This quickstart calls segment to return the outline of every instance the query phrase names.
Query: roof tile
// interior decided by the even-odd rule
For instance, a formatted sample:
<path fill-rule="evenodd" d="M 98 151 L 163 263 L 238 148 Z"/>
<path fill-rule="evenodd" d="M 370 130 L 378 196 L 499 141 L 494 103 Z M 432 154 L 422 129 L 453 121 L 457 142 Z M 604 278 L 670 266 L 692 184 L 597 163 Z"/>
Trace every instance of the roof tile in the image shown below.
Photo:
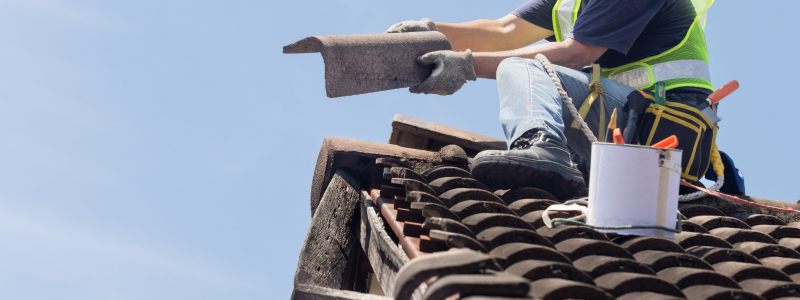
<path fill-rule="evenodd" d="M 470 200 L 474 200 L 489 201 L 499 203 L 505 205 L 505 202 L 499 197 L 488 191 L 483 189 L 469 188 L 457 188 L 446 191 L 438 197 L 444 204 L 450 207 L 462 201 Z"/>
<path fill-rule="evenodd" d="M 510 266 L 506 270 L 506 272 L 534 281 L 546 278 L 560 278 L 590 284 L 594 283 L 592 278 L 572 265 L 568 263 L 528 259 L 518 262 Z"/>
<path fill-rule="evenodd" d="M 571 263 L 571 260 L 561 253 L 549 247 L 525 243 L 508 243 L 494 248 L 490 253 L 496 260 L 499 264 L 505 268 L 513 264 L 526 259 L 534 258 L 538 260 L 554 261 L 556 262 Z"/>
<path fill-rule="evenodd" d="M 761 258 L 760 260 L 764 266 L 770 267 L 782 271 L 788 275 L 792 275 L 800 273 L 800 259 L 772 256 L 774 257 L 769 257 Z"/>
<path fill-rule="evenodd" d="M 780 245 L 794 250 L 796 251 L 800 250 L 800 238 L 781 238 L 778 242 Z"/>
<path fill-rule="evenodd" d="M 423 297 L 425 299 L 443 299 L 454 294 L 459 294 L 459 296 L 484 295 L 492 295 L 512 297 L 519 297 L 526 296 L 530 288 L 529 281 L 519 277 L 503 272 L 492 274 L 447 275 L 437 280 L 429 286 Z"/>
<path fill-rule="evenodd" d="M 782 297 L 800 297 L 800 285 L 795 283 L 762 279 L 752 279 L 739 282 L 739 283 L 745 290 L 756 294 L 768 299 L 774 299 Z"/>
<path fill-rule="evenodd" d="M 435 167 L 424 171 L 421 175 L 425 177 L 428 182 L 430 182 L 440 178 L 449 177 L 454 177 L 473 178 L 470 172 L 461 168 L 445 166 L 440 167 Z"/>
<path fill-rule="evenodd" d="M 677 286 L 682 289 L 697 285 L 711 285 L 739 289 L 740 287 L 737 283 L 730 278 L 710 270 L 681 267 L 671 267 L 658 272 L 657 276 L 662 279 Z"/>
<path fill-rule="evenodd" d="M 707 246 L 695 246 L 686 249 L 687 252 L 701 258 L 708 263 L 713 265 L 714 264 L 727 261 L 742 262 L 760 264 L 758 259 L 747 253 L 738 250 Z"/>
<path fill-rule="evenodd" d="M 707 229 L 696 223 L 692 222 L 688 220 L 682 220 L 682 231 L 689 232 L 705 233 L 709 233 Z"/>
<path fill-rule="evenodd" d="M 482 213 L 499 213 L 512 215 L 517 217 L 517 214 L 506 206 L 496 202 L 472 200 L 467 200 L 456 204 L 451 207 L 450 210 L 461 218 L 465 218 L 475 214 Z"/>
<path fill-rule="evenodd" d="M 747 300 L 762 300 L 763 298 L 758 295 L 739 289 L 728 288 L 724 287 L 708 285 L 697 285 L 682 290 L 688 299 L 709 300 L 724 300 L 728 299 Z"/>
<path fill-rule="evenodd" d="M 674 285 L 663 280 L 656 276 L 643 274 L 622 272 L 606 274 L 595 279 L 595 283 L 600 287 L 604 289 L 614 296 L 619 296 L 633 292 L 650 292 L 679 297 L 685 297 L 679 288 Z"/>
<path fill-rule="evenodd" d="M 620 245 L 625 249 L 632 254 L 647 250 L 655 250 L 680 253 L 685 253 L 684 249 L 668 239 L 651 237 L 620 237 L 612 241 Z"/>
<path fill-rule="evenodd" d="M 765 234 L 754 230 L 721 227 L 708 231 L 712 234 L 726 241 L 731 244 L 734 244 L 744 242 L 757 242 L 777 244 L 777 241 Z"/>
<path fill-rule="evenodd" d="M 723 212 L 716 208 L 709 206 L 705 205 L 693 204 L 683 204 L 679 206 L 679 211 L 685 216 L 690 219 L 696 216 L 702 216 L 706 215 L 713 216 L 726 216 Z"/>
<path fill-rule="evenodd" d="M 555 245 L 555 248 L 569 257 L 573 261 L 589 255 L 600 255 L 624 258 L 633 259 L 633 257 L 629 252 L 617 245 L 611 242 L 589 239 L 568 239 Z"/>
<path fill-rule="evenodd" d="M 534 228 L 528 223 L 522 219 L 516 216 L 506 214 L 490 213 L 481 213 L 472 215 L 462 220 L 462 222 L 470 228 L 474 232 L 480 232 L 492 227 L 503 226 L 533 230 Z"/>
<path fill-rule="evenodd" d="M 667 268 L 678 267 L 684 267 L 704 269 L 709 270 L 714 270 L 709 263 L 691 254 L 668 252 L 652 250 L 646 250 L 634 254 L 635 259 L 639 262 L 651 268 L 655 272 L 657 272 Z"/>
<path fill-rule="evenodd" d="M 547 239 L 541 236 L 534 231 L 527 229 L 514 228 L 510 227 L 495 226 L 484 230 L 477 234 L 477 239 L 486 246 L 487 249 L 491 250 L 501 245 L 520 242 L 523 243 L 535 244 L 553 248 L 553 244 Z"/>
<path fill-rule="evenodd" d="M 543 210 L 547 209 L 550 205 L 561 204 L 555 200 L 543 199 L 521 199 L 515 201 L 507 206 L 509 208 L 517 213 L 515 214 L 522 216 L 533 211 Z"/>
<path fill-rule="evenodd" d="M 755 225 L 752 229 L 766 234 L 770 236 L 775 239 L 790 238 L 800 238 L 800 228 L 793 227 L 780 225 Z"/>
<path fill-rule="evenodd" d="M 746 213 L 735 213 L 728 216 L 733 217 L 743 221 L 752 227 L 756 225 L 786 225 L 786 223 L 774 216 L 764 214 Z"/>
<path fill-rule="evenodd" d="M 703 227 L 707 230 L 711 230 L 722 227 L 749 229 L 750 229 L 750 226 L 738 219 L 726 216 L 712 216 L 705 215 L 701 216 L 696 216 L 689 219 L 688 221 L 695 223 Z"/>
<path fill-rule="evenodd" d="M 734 245 L 734 249 L 747 253 L 757 258 L 772 257 L 772 256 L 794 258 L 800 258 L 800 254 L 796 251 L 783 246 L 773 244 L 757 242 L 742 242 Z"/>
<path fill-rule="evenodd" d="M 524 187 L 511 190 L 499 190 L 494 193 L 500 196 L 507 204 L 511 204 L 516 201 L 522 199 L 535 199 L 558 200 L 551 194 L 543 190 L 537 188 L 529 187 Z"/>
<path fill-rule="evenodd" d="M 426 229 L 437 230 L 441 230 L 449 232 L 458 233 L 466 235 L 475 238 L 474 232 L 468 227 L 462 223 L 451 219 L 439 218 L 431 217 L 426 219 L 422 226 L 422 227 Z"/>
<path fill-rule="evenodd" d="M 723 248 L 732 248 L 732 246 L 727 242 L 713 235 L 709 234 L 689 232 L 683 232 L 675 234 L 675 242 L 680 246 L 685 249 L 695 246 L 707 246 Z"/>
<path fill-rule="evenodd" d="M 791 281 L 791 279 L 783 272 L 761 265 L 738 262 L 722 262 L 712 265 L 716 272 L 729 277 L 739 282 L 750 279 L 766 279 L 784 281 Z"/>
<path fill-rule="evenodd" d="M 547 278 L 535 281 L 530 285 L 531 289 L 530 294 L 537 298 L 548 299 L 596 299 L 598 300 L 611 299 L 615 298 L 603 290 L 593 285 L 565 279 L 555 278 Z"/>
<path fill-rule="evenodd" d="M 568 239 L 578 238 L 599 240 L 604 241 L 608 241 L 607 237 L 601 233 L 593 229 L 586 227 L 565 225 L 556 227 L 557 228 L 542 227 L 537 230 L 537 233 L 549 239 L 552 243 L 556 244 Z"/>
<path fill-rule="evenodd" d="M 441 194 L 447 191 L 458 188 L 473 188 L 485 190 L 490 190 L 484 184 L 476 180 L 471 178 L 453 177 L 443 177 L 430 182 L 430 186 L 439 194 Z"/>
<path fill-rule="evenodd" d="M 609 273 L 618 272 L 627 272 L 644 274 L 655 275 L 655 273 L 648 267 L 632 259 L 595 255 L 591 255 L 578 259 L 573 263 L 575 267 L 595 278 L 602 276 Z"/>

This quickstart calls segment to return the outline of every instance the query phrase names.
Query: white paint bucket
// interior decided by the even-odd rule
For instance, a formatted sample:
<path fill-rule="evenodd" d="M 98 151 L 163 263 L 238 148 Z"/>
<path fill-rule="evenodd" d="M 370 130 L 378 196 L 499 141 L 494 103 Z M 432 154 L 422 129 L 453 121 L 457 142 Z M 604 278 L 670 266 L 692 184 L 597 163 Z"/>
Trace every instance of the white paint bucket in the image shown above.
<path fill-rule="evenodd" d="M 592 149 L 587 224 L 597 226 L 656 225 L 671 228 L 676 227 L 680 178 L 681 150 L 655 148 L 647 146 L 623 145 L 608 143 L 594 143 Z M 620 234 L 670 238 L 674 238 L 674 233 L 659 229 L 627 229 L 625 230 L 598 230 L 602 232 L 612 232 Z"/>

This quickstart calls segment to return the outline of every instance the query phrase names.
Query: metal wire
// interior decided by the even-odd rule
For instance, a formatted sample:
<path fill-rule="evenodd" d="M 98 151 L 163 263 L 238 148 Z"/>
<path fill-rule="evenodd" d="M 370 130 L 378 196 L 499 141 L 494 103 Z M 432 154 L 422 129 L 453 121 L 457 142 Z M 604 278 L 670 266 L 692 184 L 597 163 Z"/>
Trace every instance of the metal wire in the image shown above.
<path fill-rule="evenodd" d="M 552 225 L 555 229 L 558 225 L 567 224 L 588 227 L 593 229 L 610 230 L 620 230 L 643 229 L 657 229 L 676 233 L 680 233 L 682 230 L 682 220 L 679 212 L 677 215 L 677 228 L 671 228 L 655 225 L 632 225 L 610 226 L 605 226 L 589 225 L 582 221 L 586 219 L 586 215 L 583 215 L 570 218 L 556 218 L 552 219 Z M 572 200 L 564 203 L 564 205 L 579 204 L 588 206 L 588 201 L 582 200 Z"/>

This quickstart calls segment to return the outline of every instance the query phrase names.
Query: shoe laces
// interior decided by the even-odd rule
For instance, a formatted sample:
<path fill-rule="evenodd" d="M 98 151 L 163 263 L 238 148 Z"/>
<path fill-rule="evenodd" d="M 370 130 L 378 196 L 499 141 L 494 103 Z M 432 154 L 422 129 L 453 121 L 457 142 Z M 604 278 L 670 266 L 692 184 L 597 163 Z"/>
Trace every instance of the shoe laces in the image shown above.
<path fill-rule="evenodd" d="M 511 144 L 508 150 L 526 150 L 531 148 L 535 142 L 541 139 L 543 135 L 542 131 L 536 130 L 531 130 L 526 132 Z"/>

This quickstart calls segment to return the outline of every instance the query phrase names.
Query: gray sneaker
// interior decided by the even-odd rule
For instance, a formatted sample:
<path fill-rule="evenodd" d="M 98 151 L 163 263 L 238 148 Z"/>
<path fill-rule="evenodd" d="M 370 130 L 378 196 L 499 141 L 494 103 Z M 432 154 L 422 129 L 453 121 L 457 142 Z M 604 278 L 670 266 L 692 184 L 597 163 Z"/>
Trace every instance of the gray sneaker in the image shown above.
<path fill-rule="evenodd" d="M 569 199 L 586 188 L 582 173 L 571 163 L 570 154 L 565 144 L 553 135 L 544 131 L 529 131 L 512 144 L 510 151 L 491 150 L 483 151 L 474 157 L 471 168 L 474 178 L 492 188 L 497 189 L 510 189 L 522 187 L 536 187 L 549 192 L 560 200 Z"/>

